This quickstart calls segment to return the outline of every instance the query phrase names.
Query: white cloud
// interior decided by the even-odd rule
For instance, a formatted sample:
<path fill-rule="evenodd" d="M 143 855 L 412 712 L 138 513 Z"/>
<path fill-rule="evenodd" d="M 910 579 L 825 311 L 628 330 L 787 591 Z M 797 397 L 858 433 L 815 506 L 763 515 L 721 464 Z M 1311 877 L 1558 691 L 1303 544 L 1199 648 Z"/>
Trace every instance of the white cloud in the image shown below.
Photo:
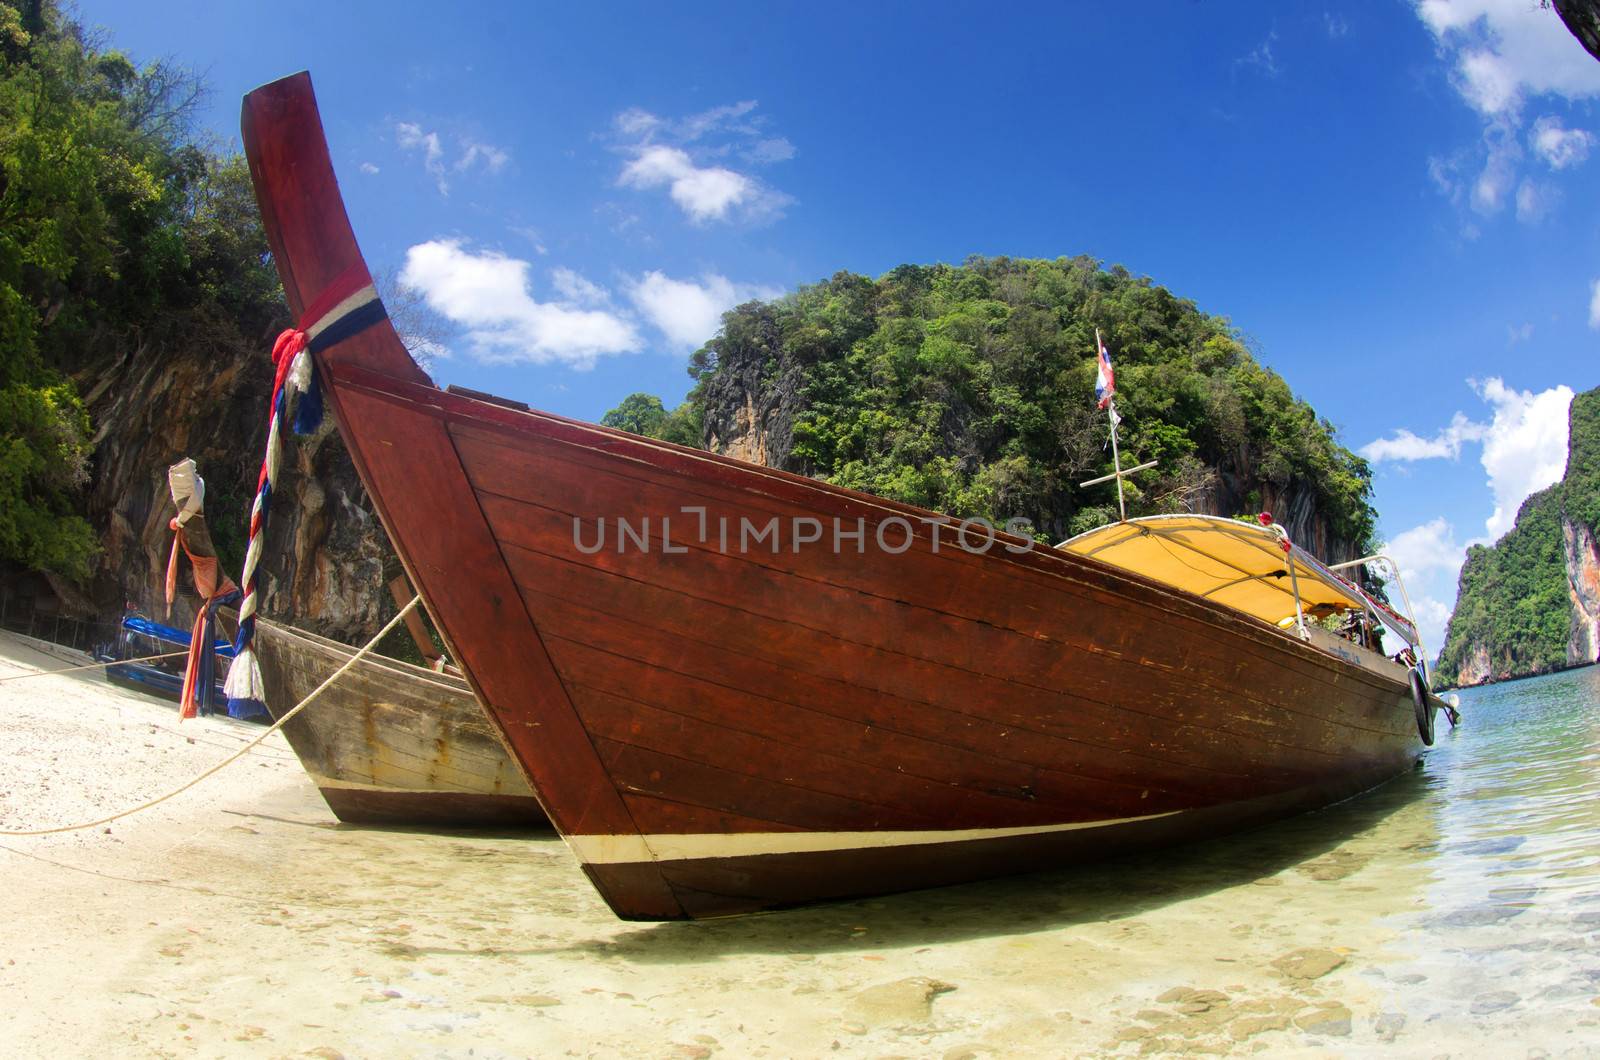
<path fill-rule="evenodd" d="M 535 227 L 523 225 L 519 226 L 514 225 L 509 230 L 529 241 L 536 253 L 543 256 L 548 254 L 548 250 L 539 231 Z"/>
<path fill-rule="evenodd" d="M 1466 545 L 1456 541 L 1453 526 L 1442 516 L 1398 534 L 1383 546 L 1383 551 L 1399 564 L 1403 574 L 1415 573 L 1419 575 L 1436 571 L 1446 571 L 1453 578 L 1461 566 Z"/>
<path fill-rule="evenodd" d="M 1453 527 L 1443 516 L 1402 532 L 1380 547 L 1380 553 L 1388 555 L 1398 565 L 1413 607 L 1413 614 L 1425 646 L 1433 654 L 1441 650 L 1456 591 L 1460 567 L 1464 561 L 1466 546 L 1476 542 L 1458 542 Z M 1403 603 L 1403 596 L 1392 591 L 1389 598 L 1398 605 Z"/>
<path fill-rule="evenodd" d="M 420 292 L 430 308 L 465 329 L 474 356 L 487 361 L 563 362 L 578 367 L 591 367 L 598 357 L 637 350 L 643 344 L 632 322 L 616 314 L 582 307 L 568 298 L 553 302 L 538 302 L 529 290 L 530 263 L 492 251 L 473 253 L 456 240 L 434 240 L 409 248 L 399 282 Z"/>
<path fill-rule="evenodd" d="M 1574 392 L 1564 384 L 1535 394 L 1511 389 L 1496 377 L 1478 386 L 1479 394 L 1494 408 L 1494 415 L 1484 442 L 1482 461 L 1495 502 L 1495 510 L 1486 523 L 1489 539 L 1498 539 L 1513 526 L 1519 506 L 1531 494 L 1561 480 L 1567 457 L 1568 409 Z"/>
<path fill-rule="evenodd" d="M 1516 196 L 1516 215 L 1519 221 L 1526 223 L 1536 223 L 1547 217 L 1560 198 L 1559 190 L 1548 184 L 1525 179 L 1519 185 Z"/>
<path fill-rule="evenodd" d="M 1535 326 L 1530 322 L 1526 322 L 1520 325 L 1507 326 L 1508 338 L 1507 344 L 1508 348 L 1522 342 L 1530 341 L 1535 331 Z"/>
<path fill-rule="evenodd" d="M 441 136 L 435 131 L 424 130 L 419 124 L 411 122 L 398 122 L 395 127 L 397 144 L 403 149 L 409 151 L 421 151 L 425 170 L 433 177 L 441 194 L 448 195 L 450 186 L 447 176 L 444 145 Z M 459 138 L 460 153 L 450 169 L 459 174 L 480 167 L 492 173 L 502 170 L 511 159 L 508 152 L 496 146 L 468 138 Z"/>
<path fill-rule="evenodd" d="M 1345 37 L 1349 31 L 1349 25 L 1343 17 L 1334 13 L 1325 11 L 1323 15 L 1326 32 L 1330 39 L 1339 39 Z"/>
<path fill-rule="evenodd" d="M 1499 377 L 1471 384 L 1493 413 L 1490 423 L 1474 422 L 1458 411 L 1449 426 L 1430 439 L 1401 428 L 1392 437 L 1376 439 L 1359 452 L 1373 463 L 1459 457 L 1463 443 L 1482 442 L 1481 459 L 1495 507 L 1485 524 L 1489 541 L 1498 538 L 1513 526 L 1518 508 L 1529 495 L 1558 481 L 1564 472 L 1567 453 L 1567 410 L 1574 392 L 1564 384 L 1536 393 L 1511 389 Z"/>
<path fill-rule="evenodd" d="M 1508 122 L 1496 120 L 1487 125 L 1484 134 L 1486 157 L 1484 167 L 1473 187 L 1472 194 L 1472 207 L 1480 213 L 1493 214 L 1500 210 L 1507 193 L 1515 182 L 1517 168 L 1523 154 L 1515 130 Z"/>
<path fill-rule="evenodd" d="M 509 154 L 503 149 L 481 142 L 466 139 L 462 144 L 463 153 L 453 167 L 458 171 L 465 171 L 480 163 L 491 172 L 498 172 L 509 162 Z"/>
<path fill-rule="evenodd" d="M 1595 137 L 1585 130 L 1565 128 L 1559 118 L 1554 116 L 1543 116 L 1534 123 L 1530 136 L 1530 142 L 1537 154 L 1553 169 L 1558 170 L 1581 164 L 1595 143 Z"/>
<path fill-rule="evenodd" d="M 677 347 L 695 349 L 714 336 L 720 328 L 722 313 L 750 299 L 777 297 L 780 292 L 776 289 L 734 282 L 716 273 L 706 273 L 699 281 L 671 279 L 659 271 L 650 271 L 632 283 L 628 292 L 630 299 L 642 315 Z"/>
<path fill-rule="evenodd" d="M 719 134 L 748 137 L 758 135 L 765 124 L 765 117 L 751 115 L 759 107 L 756 100 L 747 100 L 711 108 L 675 121 L 666 119 L 638 107 L 629 108 L 618 114 L 612 124 L 621 136 L 643 142 L 653 140 L 659 136 L 678 143 L 689 143 Z"/>
<path fill-rule="evenodd" d="M 753 179 L 723 167 L 697 167 L 684 150 L 665 146 L 652 146 L 641 149 L 637 157 L 625 167 L 619 179 L 621 185 L 645 189 L 668 185 L 672 198 L 694 222 L 701 223 L 711 220 L 725 220 L 733 208 L 752 202 L 759 193 L 759 187 Z"/>
<path fill-rule="evenodd" d="M 1433 34 L 1443 56 L 1453 64 L 1455 86 L 1467 102 L 1485 116 L 1515 113 L 1528 97 L 1547 93 L 1574 99 L 1600 95 L 1600 67 L 1567 30 L 1558 16 L 1533 0 L 1417 0 L 1416 13 Z"/>
<path fill-rule="evenodd" d="M 1588 323 L 1590 328 L 1600 330 L 1600 279 L 1596 279 L 1593 283 L 1588 313 Z"/>
<path fill-rule="evenodd" d="M 380 173 L 380 168 L 376 165 L 370 162 L 362 162 L 359 168 L 362 173 L 368 175 L 374 175 Z"/>
<path fill-rule="evenodd" d="M 655 115 L 636 107 L 620 112 L 613 120 L 614 127 L 620 135 L 630 138 L 646 138 L 654 133 L 664 123 Z"/>
<path fill-rule="evenodd" d="M 1460 411 L 1454 414 L 1450 425 L 1430 439 L 1425 439 L 1404 428 L 1398 429 L 1392 438 L 1380 438 L 1359 449 L 1360 455 L 1374 463 L 1389 461 L 1410 461 L 1438 458 L 1458 459 L 1463 442 L 1482 440 L 1488 429 L 1487 425 L 1472 422 Z"/>
<path fill-rule="evenodd" d="M 677 137 L 686 142 L 698 140 L 717 132 L 728 130 L 740 133 L 754 133 L 759 127 L 759 123 L 742 121 L 759 106 L 753 99 L 716 107 L 684 119 L 676 124 L 674 132 Z"/>
<path fill-rule="evenodd" d="M 1261 44 L 1241 59 L 1236 60 L 1236 65 L 1245 65 L 1254 66 L 1269 78 L 1276 78 L 1281 72 L 1273 52 L 1273 45 L 1277 39 L 1276 30 L 1271 30 Z"/>
<path fill-rule="evenodd" d="M 445 175 L 442 144 L 437 132 L 425 131 L 417 123 L 401 122 L 396 125 L 397 142 L 403 150 L 422 150 L 424 167 L 434 178 L 441 195 L 448 195 L 449 187 Z"/>
<path fill-rule="evenodd" d="M 572 269 L 564 267 L 557 267 L 551 271 L 552 284 L 558 293 L 568 302 L 581 305 L 596 306 L 610 303 L 610 293 L 603 288 L 593 283 Z"/>
<path fill-rule="evenodd" d="M 1446 159 L 1434 156 L 1429 158 L 1428 163 L 1429 176 L 1441 194 L 1454 205 L 1460 205 L 1463 193 L 1461 174 L 1461 160 L 1457 158 Z"/>
<path fill-rule="evenodd" d="M 753 164 L 764 165 L 786 161 L 796 156 L 797 150 L 791 142 L 782 137 L 777 137 L 760 140 L 741 151 L 741 156 Z"/>
<path fill-rule="evenodd" d="M 1553 188 L 1519 179 L 1524 155 L 1522 148 L 1523 109 L 1530 99 L 1556 96 L 1570 102 L 1600 96 L 1600 68 L 1548 7 L 1533 0 L 1413 0 L 1417 15 L 1434 36 L 1440 57 L 1450 66 L 1452 82 L 1464 101 L 1484 119 L 1483 145 L 1445 162 L 1429 159 L 1430 175 L 1452 204 L 1468 203 L 1477 214 L 1497 215 L 1509 201 L 1514 203 L 1518 219 L 1529 224 L 1543 220 L 1558 201 Z M 1548 116 L 1535 123 L 1528 141 L 1535 154 L 1554 170 L 1580 164 L 1593 141 L 1583 130 L 1566 130 L 1556 118 Z M 1482 159 L 1482 169 L 1468 190 L 1460 172 L 1478 164 L 1473 158 Z M 1476 238 L 1478 225 L 1464 220 L 1464 236 Z"/>
<path fill-rule="evenodd" d="M 736 156 L 753 166 L 771 165 L 795 157 L 795 147 L 786 139 L 765 134 L 765 118 L 754 113 L 758 103 L 749 100 L 712 108 L 674 122 L 636 107 L 623 111 L 613 120 L 613 132 L 623 141 L 617 147 L 631 157 L 618 176 L 617 185 L 644 190 L 666 188 L 671 199 L 693 223 L 728 222 L 760 223 L 778 219 L 793 200 L 753 175 L 730 167 L 724 160 Z"/>

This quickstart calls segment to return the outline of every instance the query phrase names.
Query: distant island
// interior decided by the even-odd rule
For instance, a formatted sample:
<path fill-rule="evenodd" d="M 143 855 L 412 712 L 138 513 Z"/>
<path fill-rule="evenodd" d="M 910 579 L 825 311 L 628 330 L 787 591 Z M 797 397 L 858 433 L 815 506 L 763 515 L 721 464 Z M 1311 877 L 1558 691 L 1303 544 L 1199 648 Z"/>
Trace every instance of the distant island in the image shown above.
<path fill-rule="evenodd" d="M 1527 498 L 1520 508 L 1514 528 L 1492 546 L 1472 546 L 1461 570 L 1458 597 L 1435 673 L 1442 684 L 1465 686 L 1538 674 L 1596 662 L 1600 652 L 1600 553 L 1596 545 L 1600 520 L 1600 392 L 1599 388 L 1575 396 L 1569 411 L 1569 458 L 1562 481 Z"/>

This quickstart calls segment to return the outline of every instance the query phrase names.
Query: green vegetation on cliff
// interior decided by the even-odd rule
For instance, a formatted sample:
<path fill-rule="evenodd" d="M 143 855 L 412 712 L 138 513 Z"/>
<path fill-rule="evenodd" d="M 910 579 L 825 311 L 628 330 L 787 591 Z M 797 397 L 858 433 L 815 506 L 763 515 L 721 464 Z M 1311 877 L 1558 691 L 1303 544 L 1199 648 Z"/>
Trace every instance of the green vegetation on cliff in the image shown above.
<path fill-rule="evenodd" d="M 684 405 L 670 414 L 650 395 L 631 396 L 605 422 L 653 435 L 758 457 L 775 466 L 959 516 L 1024 517 L 1052 541 L 1115 518 L 1115 487 L 1076 485 L 1111 469 L 1106 418 L 1094 405 L 1094 334 L 1099 327 L 1115 361 L 1124 463 L 1156 459 L 1158 468 L 1135 476 L 1127 486 L 1130 515 L 1190 509 L 1234 514 L 1276 504 L 1281 519 L 1297 509 L 1300 538 L 1322 548 L 1365 549 L 1374 528 L 1368 465 L 1335 441 L 1334 428 L 1252 356 L 1228 322 L 1117 266 L 1107 269 L 1091 258 L 1031 259 L 972 258 L 962 265 L 900 266 L 876 280 L 845 272 L 776 301 L 748 303 L 725 314 L 721 331 L 693 356 L 689 370 L 696 383 Z"/>
<path fill-rule="evenodd" d="M 1471 546 L 1460 574 L 1457 601 L 1435 671 L 1441 684 L 1452 685 L 1547 672 L 1580 661 L 1568 657 L 1574 621 L 1564 523 L 1587 528 L 1592 537 L 1600 527 L 1600 392 L 1600 388 L 1575 396 L 1569 412 L 1569 459 L 1563 481 L 1529 497 L 1522 505 L 1513 528 L 1492 546 Z"/>
<path fill-rule="evenodd" d="M 1458 597 L 1436 671 L 1439 681 L 1455 685 L 1478 644 L 1488 648 L 1488 664 L 1493 673 L 1533 673 L 1563 666 L 1570 620 L 1561 528 L 1562 492 L 1559 484 L 1528 497 L 1519 511 L 1515 527 L 1492 547 L 1472 545 L 1460 574 Z"/>
<path fill-rule="evenodd" d="M 91 464 L 91 423 L 70 374 L 115 351 L 136 352 L 158 342 L 196 342 L 213 347 L 242 332 L 254 340 L 282 311 L 243 162 L 196 145 L 189 136 L 189 116 L 201 93 L 195 79 L 162 63 L 139 69 L 123 54 L 98 46 L 48 0 L 0 1 L 0 394 L 0 560 L 83 580 L 99 544 L 81 512 Z"/>

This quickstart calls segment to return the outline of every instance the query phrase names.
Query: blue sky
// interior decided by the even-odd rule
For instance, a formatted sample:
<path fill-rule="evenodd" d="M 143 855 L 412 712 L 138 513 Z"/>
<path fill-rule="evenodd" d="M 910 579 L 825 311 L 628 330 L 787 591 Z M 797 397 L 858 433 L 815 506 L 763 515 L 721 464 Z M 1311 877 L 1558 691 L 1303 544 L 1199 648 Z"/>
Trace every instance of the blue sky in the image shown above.
<path fill-rule="evenodd" d="M 140 62 L 165 56 L 204 73 L 213 91 L 202 121 L 224 143 L 237 143 L 238 99 L 254 85 L 310 68 L 347 203 L 369 262 L 407 281 L 453 322 L 435 376 L 592 420 L 637 389 L 677 402 L 688 387 L 685 359 L 733 301 L 790 290 L 844 269 L 875 276 L 902 262 L 959 261 L 971 253 L 1050 257 L 1083 253 L 1123 265 L 1232 320 L 1267 362 L 1376 463 L 1381 529 L 1405 563 L 1435 652 L 1464 544 L 1503 534 L 1523 496 L 1560 475 L 1569 394 L 1600 385 L 1600 67 L 1535 0 L 1399 0 L 1333 7 L 1172 2 L 1136 12 L 1118 5 L 545 5 L 481 2 L 453 12 L 447 4 L 80 0 L 80 16 Z"/>

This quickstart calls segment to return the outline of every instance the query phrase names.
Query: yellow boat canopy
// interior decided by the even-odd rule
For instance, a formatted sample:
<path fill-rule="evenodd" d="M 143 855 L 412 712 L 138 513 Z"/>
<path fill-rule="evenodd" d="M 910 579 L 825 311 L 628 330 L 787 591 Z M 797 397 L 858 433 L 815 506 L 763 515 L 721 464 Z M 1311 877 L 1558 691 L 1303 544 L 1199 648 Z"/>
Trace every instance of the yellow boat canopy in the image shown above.
<path fill-rule="evenodd" d="M 1063 550 L 1113 565 L 1245 613 L 1275 626 L 1295 626 L 1301 610 L 1308 618 L 1346 611 L 1369 611 L 1413 645 L 1417 634 L 1412 624 L 1288 540 L 1282 528 L 1205 515 L 1165 515 L 1140 518 L 1114 523 L 1083 533 L 1057 546 Z"/>

